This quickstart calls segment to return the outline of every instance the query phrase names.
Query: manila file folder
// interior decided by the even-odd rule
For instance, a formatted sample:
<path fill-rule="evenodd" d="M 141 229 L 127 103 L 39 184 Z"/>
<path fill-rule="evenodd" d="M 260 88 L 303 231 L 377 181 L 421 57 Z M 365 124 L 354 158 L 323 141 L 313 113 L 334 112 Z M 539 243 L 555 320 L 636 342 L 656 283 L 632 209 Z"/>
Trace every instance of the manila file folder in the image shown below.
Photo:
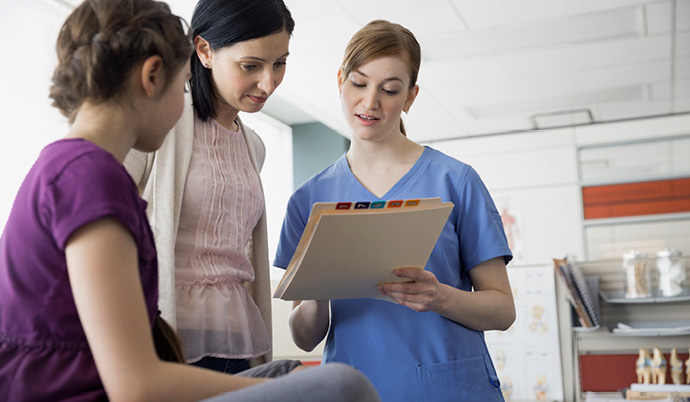
<path fill-rule="evenodd" d="M 406 281 L 410 279 L 396 277 L 393 272 L 396 268 L 411 267 L 423 270 L 454 205 L 449 202 L 441 202 L 440 198 L 426 198 L 424 199 L 359 202 L 315 203 L 295 253 L 273 296 L 286 300 L 329 300 L 355 298 L 377 298 L 392 301 L 389 297 L 382 295 L 376 286 L 380 283 Z"/>

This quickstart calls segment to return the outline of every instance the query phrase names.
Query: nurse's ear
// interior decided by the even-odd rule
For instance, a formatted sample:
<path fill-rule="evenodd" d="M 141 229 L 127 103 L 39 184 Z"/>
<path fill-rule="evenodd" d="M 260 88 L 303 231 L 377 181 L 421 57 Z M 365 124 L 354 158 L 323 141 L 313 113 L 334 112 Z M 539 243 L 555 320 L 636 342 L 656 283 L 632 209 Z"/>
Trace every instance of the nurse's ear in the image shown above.
<path fill-rule="evenodd" d="M 403 107 L 403 112 L 407 113 L 414 102 L 419 92 L 419 85 L 414 85 L 410 90 L 408 93 L 406 101 Z"/>
<path fill-rule="evenodd" d="M 339 93 L 339 97 L 342 98 L 342 87 L 344 78 L 343 75 L 343 70 L 344 69 L 340 68 L 337 73 L 337 84 Z"/>

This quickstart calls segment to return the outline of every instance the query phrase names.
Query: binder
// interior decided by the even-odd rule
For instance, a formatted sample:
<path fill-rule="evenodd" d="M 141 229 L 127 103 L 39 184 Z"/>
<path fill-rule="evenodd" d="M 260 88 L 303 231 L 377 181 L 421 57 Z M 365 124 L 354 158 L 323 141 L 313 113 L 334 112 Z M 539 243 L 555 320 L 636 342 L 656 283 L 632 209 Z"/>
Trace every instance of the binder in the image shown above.
<path fill-rule="evenodd" d="M 599 327 L 598 315 L 595 311 L 594 303 L 592 299 L 593 296 L 585 279 L 580 268 L 573 264 L 567 260 L 554 259 L 554 263 L 556 272 L 566 286 L 567 290 L 566 296 L 572 305 L 583 328 L 594 329 Z"/>
<path fill-rule="evenodd" d="M 329 300 L 355 298 L 375 298 L 392 301 L 389 297 L 382 295 L 378 289 L 378 283 L 410 281 L 393 275 L 396 268 L 411 267 L 423 270 L 454 205 L 449 202 L 441 202 L 440 198 L 355 202 L 315 203 L 295 252 L 273 296 L 286 300 Z"/>

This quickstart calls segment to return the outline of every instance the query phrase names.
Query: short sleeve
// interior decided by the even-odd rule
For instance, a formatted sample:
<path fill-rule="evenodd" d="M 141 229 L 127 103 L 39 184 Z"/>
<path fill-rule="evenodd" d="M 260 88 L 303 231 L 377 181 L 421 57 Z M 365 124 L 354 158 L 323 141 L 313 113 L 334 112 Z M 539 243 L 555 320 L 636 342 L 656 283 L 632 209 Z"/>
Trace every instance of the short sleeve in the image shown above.
<path fill-rule="evenodd" d="M 308 211 L 305 216 L 304 210 L 309 211 L 312 205 L 303 197 L 301 197 L 299 191 L 293 194 L 288 203 L 287 210 L 282 227 L 278 246 L 275 259 L 273 265 L 280 268 L 287 268 L 292 258 L 306 226 L 308 215 Z"/>
<path fill-rule="evenodd" d="M 460 195 L 460 200 L 456 225 L 459 239 L 461 257 L 464 265 L 468 270 L 485 261 L 498 257 L 503 257 L 506 264 L 513 258 L 505 234 L 501 217 L 486 187 L 474 168 L 468 167 L 462 181 Z"/>
<path fill-rule="evenodd" d="M 125 168 L 109 155 L 100 153 L 90 152 L 82 155 L 69 163 L 46 187 L 42 205 L 45 222 L 50 227 L 58 248 L 63 251 L 69 237 L 77 230 L 87 224 L 109 217 L 116 219 L 130 231 L 139 243 L 137 234 L 141 232 L 141 222 L 139 211 L 145 201 L 141 200 L 138 196 L 135 185 Z"/>

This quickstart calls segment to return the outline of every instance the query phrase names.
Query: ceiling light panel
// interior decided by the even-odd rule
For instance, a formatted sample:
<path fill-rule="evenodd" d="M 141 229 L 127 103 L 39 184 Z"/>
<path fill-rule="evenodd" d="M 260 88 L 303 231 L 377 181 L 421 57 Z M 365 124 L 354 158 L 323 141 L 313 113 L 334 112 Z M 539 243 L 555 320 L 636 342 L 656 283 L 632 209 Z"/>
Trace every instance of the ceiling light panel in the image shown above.
<path fill-rule="evenodd" d="M 466 26 L 448 1 L 432 0 L 433 1 L 405 0 L 384 1 L 378 0 L 338 0 L 338 2 L 347 13 L 358 21 L 362 26 L 374 19 L 383 19 L 400 24 L 411 30 L 418 39 L 422 37 L 466 30 Z"/>

